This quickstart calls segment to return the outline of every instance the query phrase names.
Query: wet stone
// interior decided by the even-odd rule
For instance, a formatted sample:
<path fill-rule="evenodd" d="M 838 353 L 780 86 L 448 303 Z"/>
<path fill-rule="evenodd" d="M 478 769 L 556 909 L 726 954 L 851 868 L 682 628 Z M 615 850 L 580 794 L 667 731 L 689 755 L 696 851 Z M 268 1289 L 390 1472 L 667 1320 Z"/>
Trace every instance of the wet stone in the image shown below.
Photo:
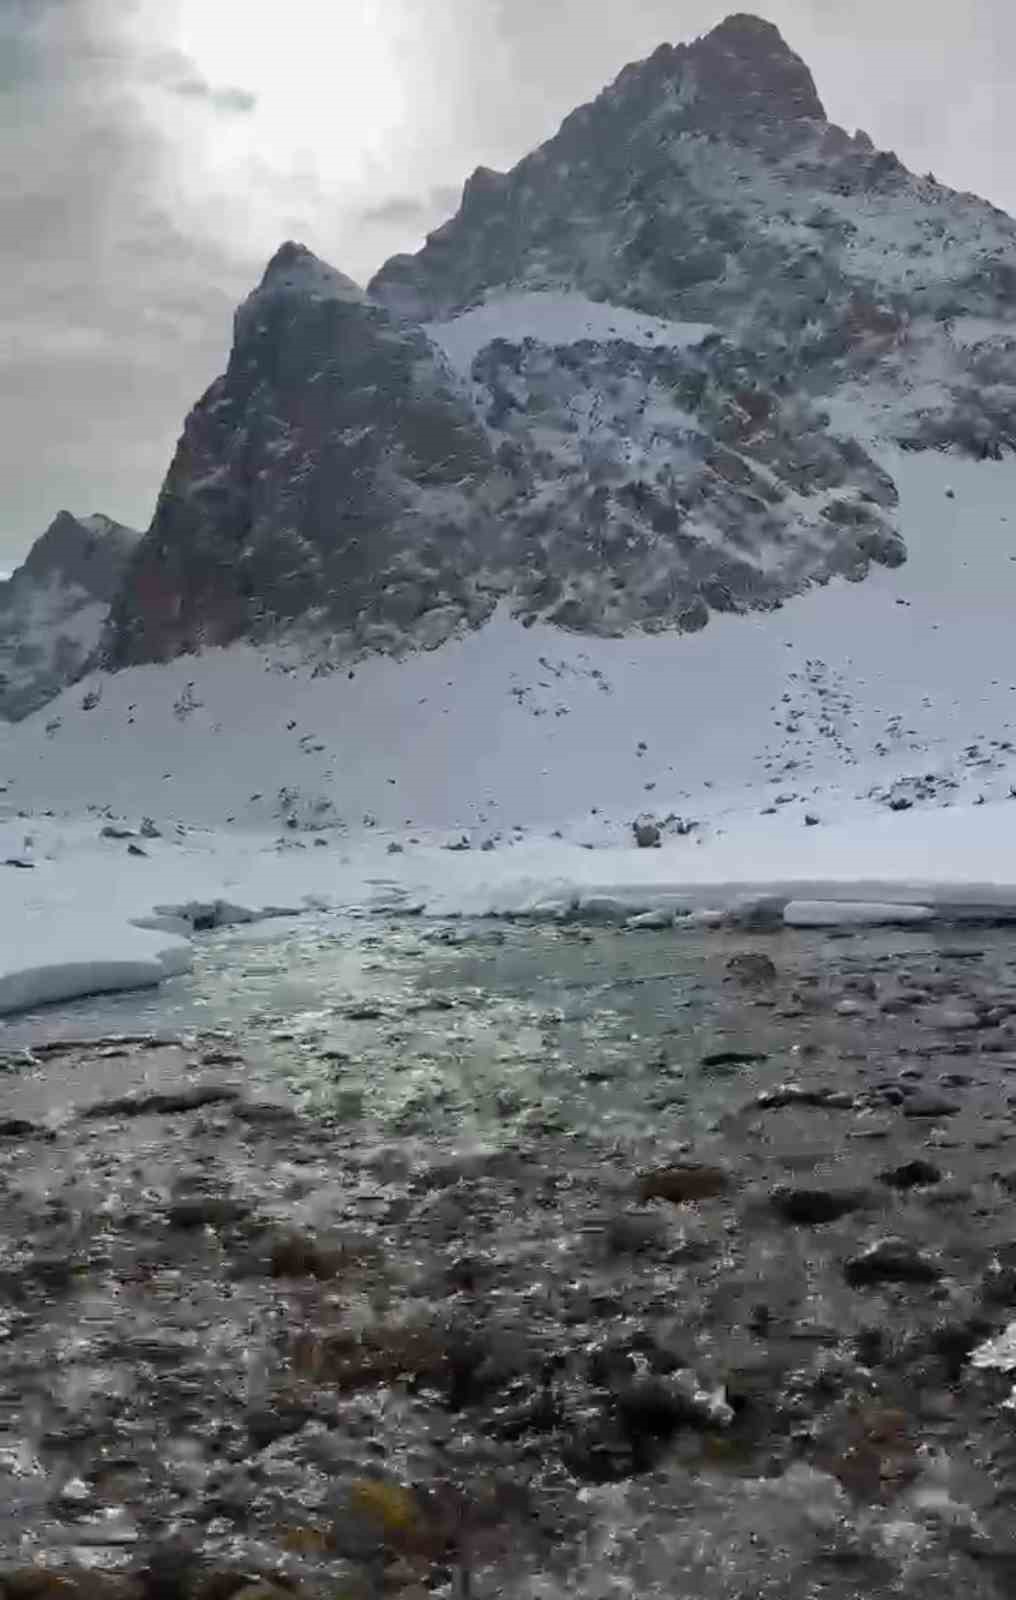
<path fill-rule="evenodd" d="M 658 1249 L 667 1237 L 665 1224 L 659 1215 L 640 1211 L 619 1213 L 608 1219 L 603 1228 L 604 1247 L 607 1255 L 621 1257 Z"/>
<path fill-rule="evenodd" d="M 724 1193 L 730 1188 L 730 1177 L 724 1169 L 715 1166 L 690 1164 L 672 1166 L 645 1172 L 638 1178 L 637 1193 L 642 1204 L 652 1200 L 661 1199 L 675 1205 L 681 1205 L 715 1197 Z"/>
<path fill-rule="evenodd" d="M 281 1404 L 277 1406 L 266 1406 L 254 1408 L 247 1413 L 246 1424 L 251 1443 L 255 1451 L 262 1451 L 280 1440 L 300 1432 L 313 1417 L 315 1413 L 312 1407 Z"/>
<path fill-rule="evenodd" d="M 708 1429 L 728 1427 L 733 1419 L 733 1412 L 722 1393 L 709 1393 L 691 1373 L 677 1373 L 672 1375 L 649 1375 L 616 1382 L 611 1391 L 613 1405 L 624 1430 L 633 1441 L 668 1438 L 681 1427 Z"/>
<path fill-rule="evenodd" d="M 937 1282 L 943 1275 L 941 1266 L 928 1255 L 906 1240 L 898 1237 L 888 1237 L 874 1243 L 864 1250 L 848 1258 L 844 1267 L 844 1274 L 850 1286 L 859 1287 L 891 1283 L 914 1284 L 929 1284 Z"/>
<path fill-rule="evenodd" d="M 346 1263 L 343 1250 L 294 1231 L 279 1234 L 271 1239 L 268 1248 L 268 1271 L 273 1278 L 310 1278 L 323 1281 L 338 1277 Z"/>
<path fill-rule="evenodd" d="M 726 970 L 735 981 L 746 986 L 763 986 L 774 982 L 778 976 L 776 966 L 770 957 L 760 952 L 749 952 L 736 953 L 727 961 Z"/>
<path fill-rule="evenodd" d="M 703 1055 L 701 1059 L 702 1066 L 709 1069 L 718 1069 L 763 1063 L 768 1059 L 765 1053 L 744 1049 L 720 1049 Z"/>
<path fill-rule="evenodd" d="M 0 1122 L 0 1139 L 37 1139 L 52 1140 L 55 1136 L 54 1132 L 42 1125 L 20 1118 L 2 1118 Z"/>
<path fill-rule="evenodd" d="M 920 1187 L 927 1187 L 939 1183 L 942 1178 L 942 1172 L 936 1165 L 926 1160 L 916 1159 L 886 1169 L 879 1174 L 880 1181 L 892 1188 L 904 1191 Z"/>
<path fill-rule="evenodd" d="M 826 1224 L 837 1221 L 870 1203 L 870 1197 L 864 1190 L 845 1188 L 821 1188 L 784 1186 L 773 1190 L 770 1197 L 771 1209 L 787 1223 L 806 1226 Z"/>
<path fill-rule="evenodd" d="M 141 1093 L 97 1102 L 81 1111 L 81 1116 L 88 1121 L 107 1118 L 181 1114 L 220 1104 L 231 1103 L 239 1098 L 239 1091 L 231 1087 L 206 1085 L 177 1091 Z"/>
<path fill-rule="evenodd" d="M 937 1015 L 928 1019 L 931 1025 L 945 1032 L 960 1032 L 977 1029 L 980 1025 L 981 1020 L 977 1012 L 960 1008 L 947 1007 L 942 1009 Z"/>
<path fill-rule="evenodd" d="M 167 1209 L 167 1217 L 170 1227 L 185 1231 L 207 1227 L 218 1229 L 233 1227 L 247 1220 L 252 1214 L 251 1204 L 230 1197 L 210 1195 L 195 1195 L 174 1200 Z"/>
<path fill-rule="evenodd" d="M 959 1103 L 954 1100 L 930 1090 L 919 1090 L 908 1095 L 902 1102 L 903 1117 L 912 1119 L 925 1118 L 931 1119 L 956 1116 L 961 1110 Z"/>
<path fill-rule="evenodd" d="M 762 1093 L 755 1099 L 755 1105 L 761 1110 L 775 1110 L 798 1106 L 817 1109 L 854 1110 L 856 1103 L 855 1097 L 848 1092 L 822 1087 L 811 1087 L 795 1083 L 785 1083 Z"/>

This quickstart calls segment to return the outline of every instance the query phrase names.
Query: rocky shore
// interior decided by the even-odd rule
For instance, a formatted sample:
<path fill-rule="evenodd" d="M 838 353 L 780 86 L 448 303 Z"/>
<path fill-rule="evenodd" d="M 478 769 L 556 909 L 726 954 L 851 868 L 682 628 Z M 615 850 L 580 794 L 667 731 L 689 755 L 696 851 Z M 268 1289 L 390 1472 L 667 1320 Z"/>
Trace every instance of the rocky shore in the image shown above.
<path fill-rule="evenodd" d="M 374 933 L 376 993 L 309 1026 L 277 1016 L 235 1032 L 55 1040 L 51 1024 L 6 1057 L 0 1092 L 0 1574 L 4 1600 L 213 1600 L 392 1595 L 897 1596 L 939 1587 L 977 1599 L 1011 1594 L 1016 1583 L 1014 1381 L 1016 1301 L 1016 945 L 1005 931 L 936 937 L 919 930 L 771 936 L 653 933 L 606 928 L 394 929 Z"/>

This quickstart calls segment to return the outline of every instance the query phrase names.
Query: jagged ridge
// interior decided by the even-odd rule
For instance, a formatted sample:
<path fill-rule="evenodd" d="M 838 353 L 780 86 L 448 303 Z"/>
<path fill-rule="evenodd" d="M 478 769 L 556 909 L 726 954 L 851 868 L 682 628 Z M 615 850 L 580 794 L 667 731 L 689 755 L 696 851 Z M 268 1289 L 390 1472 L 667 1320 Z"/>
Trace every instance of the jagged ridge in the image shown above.
<path fill-rule="evenodd" d="M 1016 404 L 1016 348 L 1005 341 L 1016 306 L 1016 224 L 983 202 L 945 190 L 828 122 L 809 71 L 771 24 L 741 14 L 690 45 L 664 46 L 565 121 L 559 133 L 507 175 L 480 169 L 466 185 L 460 212 L 413 257 L 395 258 L 375 277 L 368 294 L 293 242 L 284 245 L 237 316 L 230 364 L 189 417 L 155 515 L 113 613 L 108 649 L 114 665 L 298 626 L 324 654 L 435 643 L 487 616 L 501 595 L 520 613 L 588 632 L 702 627 L 712 611 L 767 607 L 835 573 L 862 579 L 872 560 L 896 564 L 906 556 L 894 524 L 895 487 L 864 444 L 879 429 L 913 446 L 947 443 L 984 455 L 1009 447 Z M 988 346 L 959 334 L 973 318 L 990 319 Z"/>

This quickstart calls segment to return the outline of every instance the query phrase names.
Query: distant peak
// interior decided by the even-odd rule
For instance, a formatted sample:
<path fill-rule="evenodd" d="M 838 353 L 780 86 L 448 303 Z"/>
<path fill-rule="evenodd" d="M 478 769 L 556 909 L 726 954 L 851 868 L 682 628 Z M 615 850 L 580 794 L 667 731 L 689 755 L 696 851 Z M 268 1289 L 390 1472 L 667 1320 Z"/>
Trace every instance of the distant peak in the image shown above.
<path fill-rule="evenodd" d="M 38 582 L 44 582 L 56 576 L 77 584 L 91 594 L 110 600 L 123 561 L 142 535 L 99 512 L 80 518 L 64 508 L 58 512 L 42 535 L 36 540 L 15 576 L 23 575 Z"/>
<path fill-rule="evenodd" d="M 142 536 L 136 531 L 100 512 L 80 517 L 66 509 L 61 509 L 55 516 L 45 531 L 35 543 L 34 549 L 44 548 L 69 547 L 76 545 L 86 546 L 97 538 L 118 540 L 124 542 L 137 541 Z"/>
<path fill-rule="evenodd" d="M 337 299 L 356 302 L 365 299 L 364 293 L 355 282 L 318 257 L 303 244 L 291 240 L 283 243 L 274 254 L 265 271 L 257 292 L 290 292 L 320 299 Z"/>

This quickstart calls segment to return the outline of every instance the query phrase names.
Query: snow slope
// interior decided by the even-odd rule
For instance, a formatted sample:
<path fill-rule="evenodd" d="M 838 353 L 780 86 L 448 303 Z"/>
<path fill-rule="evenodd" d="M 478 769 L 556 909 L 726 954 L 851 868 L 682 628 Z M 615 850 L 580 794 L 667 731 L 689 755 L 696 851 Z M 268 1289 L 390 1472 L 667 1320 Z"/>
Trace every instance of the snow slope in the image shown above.
<path fill-rule="evenodd" d="M 525 628 L 499 612 L 487 626 L 428 653 L 365 660 L 347 669 L 316 673 L 293 652 L 273 661 L 248 645 L 86 679 L 33 719 L 0 735 L 0 773 L 9 806 L 26 809 L 106 807 L 134 816 L 276 829 L 285 819 L 358 828 L 368 815 L 385 828 L 582 825 L 595 840 L 599 817 L 676 810 L 722 827 L 725 811 L 761 808 L 790 793 L 796 816 L 818 803 L 826 822 L 850 815 L 871 789 L 932 774 L 942 786 L 936 802 L 1008 794 L 1016 729 L 1016 674 L 1008 639 L 1016 585 L 1016 463 L 969 462 L 927 452 L 899 455 L 889 462 L 902 494 L 901 517 L 911 557 L 901 570 L 873 572 L 861 586 L 833 581 L 766 615 L 715 618 L 700 635 L 589 639 L 539 625 Z"/>
<path fill-rule="evenodd" d="M 65 993 L 115 975 L 141 951 L 128 924 L 156 908 L 221 898 L 249 907 L 418 902 L 435 911 L 555 910 L 612 899 L 624 911 L 722 906 L 743 897 L 1016 906 L 1016 674 L 1009 645 L 1016 572 L 1016 461 L 974 463 L 926 451 L 887 460 L 902 491 L 901 515 L 912 558 L 903 569 L 815 589 L 771 614 L 716 619 L 699 635 L 592 640 L 497 615 L 486 627 L 425 653 L 321 673 L 295 655 L 273 661 L 246 645 L 85 680 L 29 721 L 0 730 L 0 860 L 28 859 L 31 869 L 1 868 L 0 997 Z M 662 850 L 635 850 L 629 822 L 641 810 L 699 822 L 684 836 L 665 826 Z M 145 857 L 127 856 L 127 841 L 99 838 L 108 815 L 154 819 L 162 837 L 140 841 Z M 463 834 L 472 848 L 448 853 Z"/>

